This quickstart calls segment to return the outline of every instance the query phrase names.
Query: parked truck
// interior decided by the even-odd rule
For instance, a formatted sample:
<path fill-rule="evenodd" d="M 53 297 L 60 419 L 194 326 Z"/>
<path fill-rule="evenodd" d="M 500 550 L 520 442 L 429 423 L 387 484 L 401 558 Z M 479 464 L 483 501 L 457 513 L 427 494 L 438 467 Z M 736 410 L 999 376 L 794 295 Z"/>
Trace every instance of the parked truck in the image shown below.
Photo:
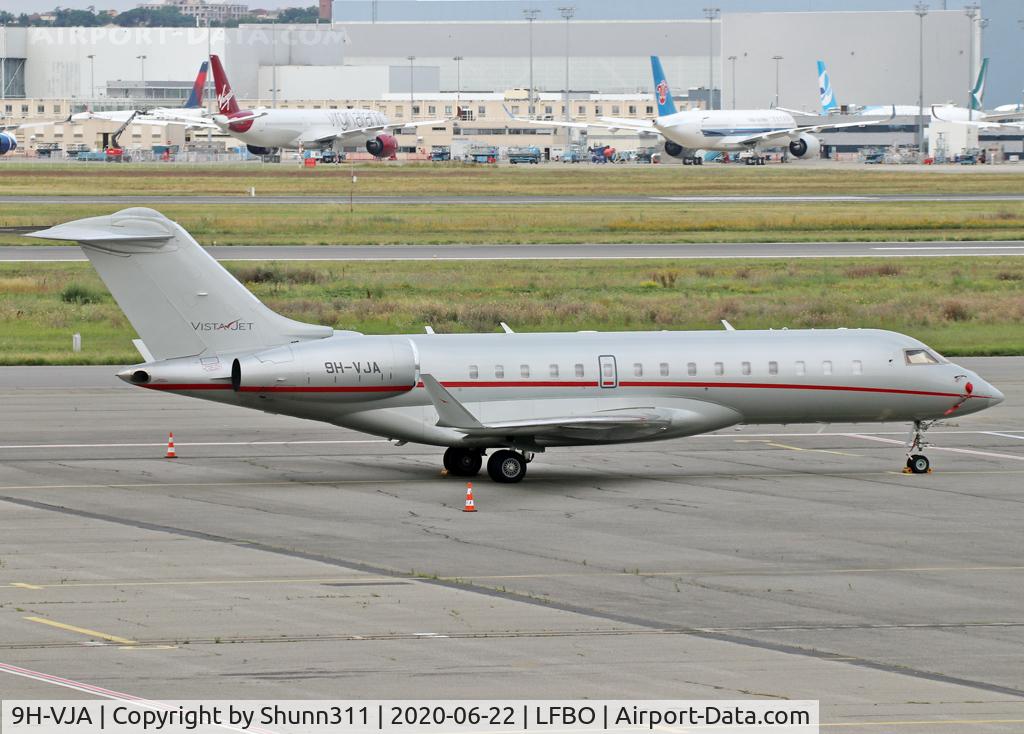
<path fill-rule="evenodd" d="M 513 147 L 508 149 L 508 159 L 511 164 L 525 163 L 532 164 L 538 164 L 542 156 L 540 149 L 536 147 L 530 146 L 528 147 Z"/>

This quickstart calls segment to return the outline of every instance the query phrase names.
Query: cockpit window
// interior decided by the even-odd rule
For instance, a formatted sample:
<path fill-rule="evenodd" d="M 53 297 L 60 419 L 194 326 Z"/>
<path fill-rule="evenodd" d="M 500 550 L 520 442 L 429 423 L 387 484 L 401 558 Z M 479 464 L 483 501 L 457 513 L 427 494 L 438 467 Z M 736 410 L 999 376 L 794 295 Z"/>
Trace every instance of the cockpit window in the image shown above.
<path fill-rule="evenodd" d="M 911 365 L 922 365 L 939 364 L 941 360 L 928 350 L 924 349 L 906 349 L 904 351 L 906 364 Z"/>

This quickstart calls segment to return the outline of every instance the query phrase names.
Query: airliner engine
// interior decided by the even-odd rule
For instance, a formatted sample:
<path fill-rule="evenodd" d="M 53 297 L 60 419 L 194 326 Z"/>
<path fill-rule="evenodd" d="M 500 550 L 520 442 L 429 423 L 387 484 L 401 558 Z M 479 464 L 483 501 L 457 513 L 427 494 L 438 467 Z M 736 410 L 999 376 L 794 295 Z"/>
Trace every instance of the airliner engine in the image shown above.
<path fill-rule="evenodd" d="M 5 132 L 0 132 L 0 155 L 3 155 L 9 152 L 13 152 L 17 147 L 17 143 L 16 139 L 12 134 Z"/>
<path fill-rule="evenodd" d="M 820 153 L 821 145 L 819 140 L 815 137 L 807 134 L 803 134 L 798 139 L 791 142 L 788 147 L 790 154 L 797 158 L 802 159 L 817 157 Z"/>
<path fill-rule="evenodd" d="M 416 385 L 417 360 L 410 340 L 401 337 L 356 335 L 346 339 L 319 340 L 278 347 L 234 359 L 231 365 L 231 386 L 234 391 L 263 394 L 274 393 L 331 393 L 342 399 L 349 398 L 354 402 L 388 397 L 412 390 Z"/>
<path fill-rule="evenodd" d="M 395 137 L 387 134 L 380 134 L 375 138 L 366 142 L 366 150 L 372 155 L 378 158 L 389 158 L 397 152 L 398 147 L 398 143 Z"/>

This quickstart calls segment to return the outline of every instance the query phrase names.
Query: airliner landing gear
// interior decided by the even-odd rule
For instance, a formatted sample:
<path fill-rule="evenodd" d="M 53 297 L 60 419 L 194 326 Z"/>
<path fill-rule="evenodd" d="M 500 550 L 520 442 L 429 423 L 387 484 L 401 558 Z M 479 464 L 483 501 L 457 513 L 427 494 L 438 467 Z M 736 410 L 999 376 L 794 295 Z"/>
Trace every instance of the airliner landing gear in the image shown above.
<path fill-rule="evenodd" d="M 913 433 L 909 442 L 907 452 L 908 456 L 906 464 L 907 472 L 911 473 L 920 474 L 928 473 L 930 470 L 930 463 L 927 457 L 920 453 L 914 453 L 922 451 L 930 445 L 924 439 L 924 434 L 931 426 L 933 422 L 915 421 Z"/>
<path fill-rule="evenodd" d="M 528 463 L 532 456 L 528 458 L 526 454 L 521 454 L 511 450 L 504 449 L 493 452 L 489 457 L 487 468 L 489 476 L 497 483 L 518 483 L 525 477 Z"/>
<path fill-rule="evenodd" d="M 482 466 L 482 453 L 480 449 L 451 447 L 444 452 L 443 464 L 450 474 L 457 476 L 477 476 Z"/>

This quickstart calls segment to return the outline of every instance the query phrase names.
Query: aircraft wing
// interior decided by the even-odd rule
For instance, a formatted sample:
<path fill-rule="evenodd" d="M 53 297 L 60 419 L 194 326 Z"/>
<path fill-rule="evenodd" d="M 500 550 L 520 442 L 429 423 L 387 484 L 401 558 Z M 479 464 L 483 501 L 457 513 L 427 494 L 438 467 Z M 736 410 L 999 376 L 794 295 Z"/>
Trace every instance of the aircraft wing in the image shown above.
<path fill-rule="evenodd" d="M 582 431 L 590 434 L 615 432 L 620 435 L 624 430 L 638 437 L 656 434 L 667 429 L 672 423 L 671 411 L 664 411 L 651 407 L 643 407 L 593 412 L 589 414 L 482 423 L 460 403 L 432 375 L 424 374 L 420 376 L 439 416 L 437 425 L 454 429 L 472 437 L 531 437 Z"/>
<path fill-rule="evenodd" d="M 781 142 L 803 133 L 813 133 L 822 131 L 856 127 L 864 127 L 889 121 L 895 117 L 895 109 L 893 108 L 892 114 L 887 118 L 854 122 L 828 123 L 806 126 L 800 126 L 783 130 L 772 131 L 746 137 L 735 141 L 740 144 L 754 145 L 768 143 L 775 141 Z"/>
<path fill-rule="evenodd" d="M 651 121 L 643 120 L 631 120 L 616 118 L 601 118 L 596 122 L 581 122 L 534 120 L 518 117 L 512 114 L 508 108 L 503 106 L 507 115 L 513 120 L 517 122 L 538 127 L 555 127 L 575 129 L 587 129 L 591 128 L 604 129 L 611 131 L 625 130 L 654 133 L 658 132 Z"/>

